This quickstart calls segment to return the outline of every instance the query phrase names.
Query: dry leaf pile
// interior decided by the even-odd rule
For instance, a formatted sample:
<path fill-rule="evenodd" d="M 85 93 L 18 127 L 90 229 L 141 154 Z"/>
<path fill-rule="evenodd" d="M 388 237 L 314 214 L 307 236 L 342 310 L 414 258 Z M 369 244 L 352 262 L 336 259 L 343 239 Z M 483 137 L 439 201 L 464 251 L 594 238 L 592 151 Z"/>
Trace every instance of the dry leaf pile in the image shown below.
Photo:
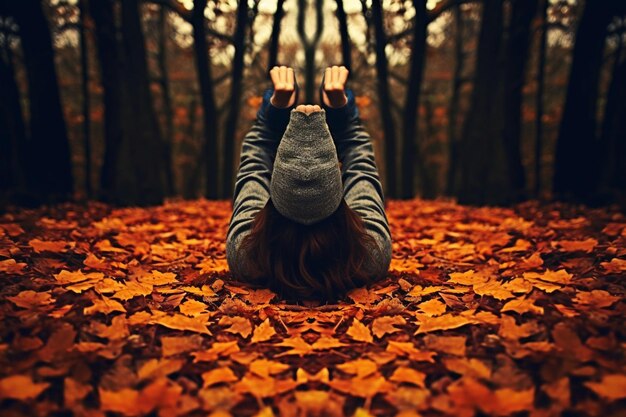
<path fill-rule="evenodd" d="M 229 279 L 224 242 L 230 214 L 230 202 L 172 202 L 149 209 L 116 209 L 100 204 L 17 211 L 0 216 L 0 415 L 5 416 L 39 415 L 68 416 L 363 416 L 623 416 L 626 409 L 625 307 L 626 247 L 626 218 L 614 210 L 528 203 L 510 209 L 465 207 L 443 201 L 390 201 L 387 212 L 394 240 L 394 257 L 387 279 L 368 289 L 355 290 L 339 305 L 287 305 L 268 290 L 248 288 Z"/>

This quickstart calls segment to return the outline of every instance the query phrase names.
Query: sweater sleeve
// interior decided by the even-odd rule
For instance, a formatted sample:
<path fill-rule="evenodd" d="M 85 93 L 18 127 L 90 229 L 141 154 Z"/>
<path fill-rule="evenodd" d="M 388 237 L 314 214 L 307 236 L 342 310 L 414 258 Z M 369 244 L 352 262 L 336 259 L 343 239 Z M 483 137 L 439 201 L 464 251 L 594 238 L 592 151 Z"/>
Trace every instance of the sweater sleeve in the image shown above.
<path fill-rule="evenodd" d="M 251 265 L 248 256 L 240 250 L 240 244 L 244 237 L 250 233 L 255 216 L 266 204 L 269 199 L 270 180 L 276 151 L 289 119 L 289 114 L 296 105 L 286 108 L 279 108 L 272 105 L 269 100 L 273 93 L 273 89 L 269 89 L 264 92 L 262 105 L 258 111 L 256 119 L 242 141 L 241 156 L 233 194 L 233 210 L 230 220 L 226 240 L 226 257 L 232 276 L 238 280 L 245 280 L 250 274 Z"/>
<path fill-rule="evenodd" d="M 392 258 L 392 238 L 384 206 L 385 202 L 383 190 L 380 179 L 370 136 L 363 126 L 355 101 L 354 95 L 351 89 L 346 89 L 348 103 L 340 108 L 333 108 L 323 105 L 327 113 L 327 122 L 337 148 L 338 156 L 342 166 L 342 178 L 344 186 L 344 197 L 348 206 L 360 214 L 368 231 L 375 239 L 378 244 L 378 248 L 372 248 L 369 269 L 374 277 L 381 278 L 386 276 Z"/>

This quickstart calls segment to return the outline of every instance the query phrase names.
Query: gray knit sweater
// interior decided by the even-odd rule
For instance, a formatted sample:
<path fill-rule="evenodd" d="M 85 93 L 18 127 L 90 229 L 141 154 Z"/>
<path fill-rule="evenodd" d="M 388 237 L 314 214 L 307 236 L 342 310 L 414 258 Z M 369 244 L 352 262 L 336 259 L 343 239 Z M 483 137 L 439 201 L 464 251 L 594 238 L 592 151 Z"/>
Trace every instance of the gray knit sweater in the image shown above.
<path fill-rule="evenodd" d="M 375 239 L 378 244 L 378 248 L 372 248 L 366 268 L 374 279 L 385 278 L 390 264 L 392 252 L 392 239 L 384 207 L 384 197 L 370 137 L 361 122 L 352 91 L 347 88 L 348 104 L 340 108 L 324 107 L 326 114 L 326 121 L 334 141 L 341 166 L 343 189 L 343 196 L 348 206 L 360 215 L 368 231 Z M 272 88 L 264 92 L 263 104 L 257 113 L 257 118 L 243 140 L 239 167 L 233 194 L 233 210 L 228 229 L 226 243 L 226 257 L 233 278 L 246 282 L 254 265 L 245 253 L 239 247 L 242 240 L 250 231 L 256 213 L 264 207 L 270 197 L 270 185 L 274 160 L 279 143 L 291 118 L 291 111 L 295 106 L 287 108 L 277 108 L 270 103 L 269 99 L 273 92 Z"/>

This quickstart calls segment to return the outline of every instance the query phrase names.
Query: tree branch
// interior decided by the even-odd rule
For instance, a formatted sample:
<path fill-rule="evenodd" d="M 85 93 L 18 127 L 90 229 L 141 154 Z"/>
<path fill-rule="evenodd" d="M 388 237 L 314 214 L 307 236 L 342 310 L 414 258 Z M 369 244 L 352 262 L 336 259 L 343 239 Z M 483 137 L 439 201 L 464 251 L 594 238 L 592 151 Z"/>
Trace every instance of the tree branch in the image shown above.
<path fill-rule="evenodd" d="M 184 20 L 188 23 L 191 23 L 192 19 L 192 12 L 188 10 L 180 3 L 175 0 L 145 0 L 146 3 L 156 4 L 161 6 L 166 7 L 180 16 Z M 233 40 L 231 36 L 217 31 L 206 26 L 206 33 L 209 35 L 228 42 L 232 44 Z"/>

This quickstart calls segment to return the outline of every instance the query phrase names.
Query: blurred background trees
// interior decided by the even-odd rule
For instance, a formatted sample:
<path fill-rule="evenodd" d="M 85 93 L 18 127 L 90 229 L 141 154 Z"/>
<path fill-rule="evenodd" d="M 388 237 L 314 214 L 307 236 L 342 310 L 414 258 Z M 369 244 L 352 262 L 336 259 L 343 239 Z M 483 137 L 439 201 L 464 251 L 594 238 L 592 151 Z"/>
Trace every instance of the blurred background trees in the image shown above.
<path fill-rule="evenodd" d="M 37 204 L 74 199 L 98 199 L 124 205 L 152 205 L 171 197 L 231 199 L 242 139 L 254 118 L 273 65 L 294 66 L 304 102 L 318 102 L 317 91 L 325 66 L 346 64 L 351 70 L 349 85 L 355 92 L 361 116 L 373 139 L 387 198 L 438 197 L 451 196 L 466 204 L 508 204 L 530 198 L 554 198 L 594 204 L 626 201 L 626 61 L 625 57 L 626 3 L 609 0 L 248 0 L 0 0 L 0 191 L 2 203 Z"/>

